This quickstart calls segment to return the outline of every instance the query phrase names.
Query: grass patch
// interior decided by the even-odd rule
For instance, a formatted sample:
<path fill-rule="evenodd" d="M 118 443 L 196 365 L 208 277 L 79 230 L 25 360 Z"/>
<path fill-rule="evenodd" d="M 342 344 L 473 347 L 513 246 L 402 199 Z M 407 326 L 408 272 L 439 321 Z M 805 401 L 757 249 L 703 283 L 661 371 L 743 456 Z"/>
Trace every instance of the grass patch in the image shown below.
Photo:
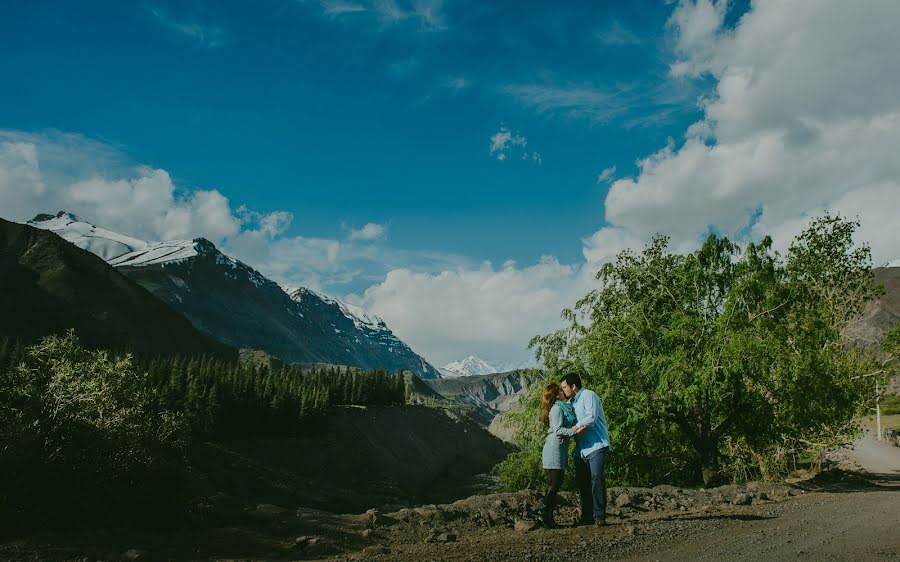
<path fill-rule="evenodd" d="M 895 415 L 900 414 L 900 395 L 887 395 L 882 397 L 881 402 L 881 407 L 882 415 Z"/>

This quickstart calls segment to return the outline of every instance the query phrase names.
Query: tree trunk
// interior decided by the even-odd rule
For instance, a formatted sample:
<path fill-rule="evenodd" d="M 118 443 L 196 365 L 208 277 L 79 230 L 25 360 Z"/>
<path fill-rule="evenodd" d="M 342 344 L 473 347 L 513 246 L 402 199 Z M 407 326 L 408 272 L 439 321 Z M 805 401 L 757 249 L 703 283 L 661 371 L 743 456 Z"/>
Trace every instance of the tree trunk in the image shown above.
<path fill-rule="evenodd" d="M 721 484 L 721 476 L 719 471 L 718 452 L 718 445 L 717 440 L 711 439 L 704 439 L 699 449 L 700 465 L 703 479 L 705 487 L 709 488 L 717 486 Z"/>

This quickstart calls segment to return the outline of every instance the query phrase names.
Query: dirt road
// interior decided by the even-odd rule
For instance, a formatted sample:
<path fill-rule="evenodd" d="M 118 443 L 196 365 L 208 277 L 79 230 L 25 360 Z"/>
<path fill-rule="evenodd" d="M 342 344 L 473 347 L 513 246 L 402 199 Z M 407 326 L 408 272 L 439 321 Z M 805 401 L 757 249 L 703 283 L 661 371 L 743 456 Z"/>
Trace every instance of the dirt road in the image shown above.
<path fill-rule="evenodd" d="M 851 448 L 841 451 L 852 459 L 861 469 L 870 474 L 882 476 L 886 478 L 900 478 L 900 447 L 890 445 L 887 441 L 878 441 L 874 433 L 869 430 L 864 437 L 854 442 Z"/>

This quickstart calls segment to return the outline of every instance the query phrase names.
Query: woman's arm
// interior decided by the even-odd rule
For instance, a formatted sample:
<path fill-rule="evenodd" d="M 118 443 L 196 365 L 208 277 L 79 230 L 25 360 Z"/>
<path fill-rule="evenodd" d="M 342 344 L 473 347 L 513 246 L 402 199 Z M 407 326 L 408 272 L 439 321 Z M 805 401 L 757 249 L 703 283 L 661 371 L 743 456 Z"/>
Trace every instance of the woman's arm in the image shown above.
<path fill-rule="evenodd" d="M 561 438 L 565 437 L 569 437 L 575 434 L 572 429 L 565 427 L 564 422 L 564 418 L 561 406 L 555 403 L 550 412 L 551 421 L 551 425 L 554 434 Z"/>

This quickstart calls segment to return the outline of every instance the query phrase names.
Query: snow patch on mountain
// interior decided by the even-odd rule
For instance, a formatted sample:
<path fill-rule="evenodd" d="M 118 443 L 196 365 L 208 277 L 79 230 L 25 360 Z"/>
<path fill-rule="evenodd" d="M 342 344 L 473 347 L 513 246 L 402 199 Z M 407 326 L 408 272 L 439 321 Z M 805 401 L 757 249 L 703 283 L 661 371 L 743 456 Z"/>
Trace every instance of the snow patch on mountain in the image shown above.
<path fill-rule="evenodd" d="M 195 241 L 189 240 L 174 240 L 176 241 L 148 243 L 145 248 L 124 254 L 112 259 L 107 260 L 112 266 L 145 266 L 179 261 L 200 255 L 195 246 Z"/>
<path fill-rule="evenodd" d="M 107 261 L 129 253 L 147 248 L 151 243 L 135 238 L 116 233 L 81 220 L 73 214 L 61 210 L 57 215 L 41 214 L 26 223 L 31 226 L 51 231 L 82 249 L 89 251 Z"/>

